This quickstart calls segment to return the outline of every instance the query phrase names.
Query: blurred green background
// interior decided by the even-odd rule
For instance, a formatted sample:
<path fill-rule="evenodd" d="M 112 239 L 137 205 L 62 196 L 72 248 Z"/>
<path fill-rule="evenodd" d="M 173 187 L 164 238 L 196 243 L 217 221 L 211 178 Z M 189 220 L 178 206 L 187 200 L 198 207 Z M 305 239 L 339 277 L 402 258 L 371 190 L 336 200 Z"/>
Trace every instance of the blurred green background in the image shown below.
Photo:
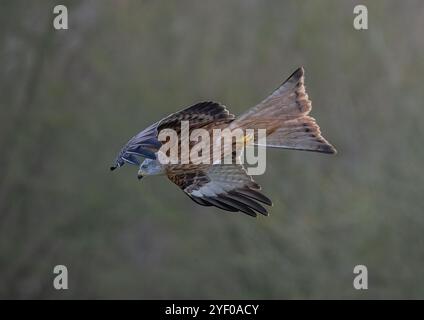
<path fill-rule="evenodd" d="M 0 1 L 0 298 L 253 298 L 257 299 L 330 298 L 424 298 L 424 196 L 423 149 L 424 1 L 264 1 L 254 0 L 222 1 Z M 250 217 L 197 206 L 163 176 L 136 180 L 136 167 L 127 166 L 111 174 L 109 166 L 128 137 L 168 114 L 202 100 L 215 100 L 225 104 L 237 115 L 262 100 L 301 64 L 305 67 L 307 91 L 314 104 L 312 112 L 327 139 L 340 151 L 334 156 L 284 150 L 269 150 L 266 174 L 256 179 L 274 202 L 270 217 Z M 52 26 L 54 4 L 66 4 L 69 12 L 69 31 L 55 31 Z M 369 6 L 369 30 L 359 32 L 353 28 L 353 7 L 359 3 Z M 54 265 L 65 264 L 69 271 L 69 291 L 57 291 L 52 287 Z M 368 266 L 369 290 L 359 292 L 352 287 L 354 265 Z"/>

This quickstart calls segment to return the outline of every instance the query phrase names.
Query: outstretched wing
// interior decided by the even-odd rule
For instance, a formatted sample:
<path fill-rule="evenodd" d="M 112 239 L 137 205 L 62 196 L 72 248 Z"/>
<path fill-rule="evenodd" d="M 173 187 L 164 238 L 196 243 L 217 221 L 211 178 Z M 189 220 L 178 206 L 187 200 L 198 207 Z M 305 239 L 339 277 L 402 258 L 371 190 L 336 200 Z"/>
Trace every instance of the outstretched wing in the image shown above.
<path fill-rule="evenodd" d="M 113 170 L 127 163 L 135 165 L 140 165 L 138 157 L 143 157 L 152 159 L 156 159 L 156 153 L 162 145 L 158 138 L 159 132 L 163 129 L 172 129 L 180 134 L 181 121 L 189 121 L 190 126 L 190 130 L 203 127 L 211 124 L 228 123 L 234 120 L 234 115 L 229 113 L 224 105 L 210 101 L 198 103 L 180 111 L 172 114 L 153 124 L 130 139 L 119 152 L 114 165 L 109 169 Z"/>
<path fill-rule="evenodd" d="M 259 192 L 260 186 L 249 176 L 241 165 L 233 164 L 223 164 L 221 165 L 213 165 L 206 167 L 189 170 L 185 170 L 188 172 L 175 173 L 171 171 L 167 173 L 168 178 L 182 189 L 192 200 L 201 205 L 206 206 L 215 206 L 221 209 L 228 211 L 236 212 L 240 211 L 255 217 L 259 213 L 264 215 L 268 215 L 267 211 L 260 203 L 272 206 L 271 200 Z"/>
<path fill-rule="evenodd" d="M 161 145 L 157 138 L 157 129 L 158 123 L 151 124 L 152 125 L 140 132 L 129 140 L 122 148 L 118 154 L 115 161 L 114 165 L 110 167 L 110 170 L 113 170 L 124 165 L 126 163 L 134 165 L 139 165 L 140 163 L 138 157 L 139 156 L 152 159 L 156 158 L 155 154 L 159 149 Z"/>
<path fill-rule="evenodd" d="M 190 129 L 200 128 L 212 123 L 215 123 L 221 121 L 225 121 L 230 122 L 234 119 L 234 115 L 229 113 L 225 106 L 219 103 L 210 101 L 201 102 L 194 105 L 178 112 L 172 114 L 161 120 L 158 127 L 159 131 L 163 129 L 173 129 L 179 132 L 180 126 L 181 121 L 190 121 Z"/>

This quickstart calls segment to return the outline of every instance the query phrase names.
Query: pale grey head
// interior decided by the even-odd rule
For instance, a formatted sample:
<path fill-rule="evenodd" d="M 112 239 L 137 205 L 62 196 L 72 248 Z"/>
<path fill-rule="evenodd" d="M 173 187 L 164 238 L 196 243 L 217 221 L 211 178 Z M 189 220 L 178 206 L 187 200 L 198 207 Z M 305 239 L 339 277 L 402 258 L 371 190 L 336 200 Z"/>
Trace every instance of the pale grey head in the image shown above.
<path fill-rule="evenodd" d="M 155 159 L 150 159 L 146 158 L 141 164 L 139 167 L 138 174 L 138 179 L 140 179 L 144 176 L 149 175 L 158 175 L 163 174 L 165 173 L 163 165 L 161 164 L 159 160 Z"/>

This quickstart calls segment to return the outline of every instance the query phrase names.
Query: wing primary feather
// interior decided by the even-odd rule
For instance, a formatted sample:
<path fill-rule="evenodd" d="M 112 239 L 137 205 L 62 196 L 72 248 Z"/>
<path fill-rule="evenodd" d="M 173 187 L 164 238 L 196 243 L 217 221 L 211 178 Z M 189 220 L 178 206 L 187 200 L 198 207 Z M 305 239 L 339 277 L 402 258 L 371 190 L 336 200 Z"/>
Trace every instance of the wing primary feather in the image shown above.
<path fill-rule="evenodd" d="M 236 192 L 232 191 L 226 195 L 227 197 L 235 200 L 244 204 L 254 210 L 255 210 L 263 215 L 268 215 L 268 213 L 266 209 L 261 205 L 248 197 Z"/>
<path fill-rule="evenodd" d="M 138 143 L 139 146 L 143 146 L 152 147 L 159 149 L 162 145 L 162 143 L 156 138 L 148 138 L 148 139 L 141 141 L 143 142 Z"/>
<path fill-rule="evenodd" d="M 238 209 L 224 203 L 215 198 L 209 198 L 205 199 L 202 200 L 204 200 L 212 204 L 212 205 L 224 210 L 232 212 L 236 212 L 239 211 Z"/>
<path fill-rule="evenodd" d="M 271 200 L 267 197 L 261 193 L 257 191 L 248 188 L 244 188 L 242 189 L 237 189 L 236 191 L 250 198 L 261 202 L 270 206 L 274 205 L 273 204 Z"/>
<path fill-rule="evenodd" d="M 129 154 L 133 154 L 139 156 L 148 158 L 152 159 L 156 159 L 156 157 L 155 153 L 151 151 L 144 148 L 139 147 L 139 148 L 132 149 L 127 151 L 126 153 Z"/>
<path fill-rule="evenodd" d="M 207 202 L 201 198 L 200 197 L 196 197 L 188 195 L 190 199 L 197 203 L 198 204 L 204 206 L 211 206 L 213 205 Z"/>
<path fill-rule="evenodd" d="M 237 200 L 231 198 L 226 195 L 219 195 L 219 200 L 224 203 L 237 209 L 239 209 L 236 211 L 240 211 L 247 214 L 248 215 L 254 217 L 258 216 L 257 215 L 250 207 L 243 203 Z"/>
<path fill-rule="evenodd" d="M 128 154 L 128 155 L 122 157 L 122 160 L 127 163 L 134 165 L 140 165 L 140 163 L 136 157 L 132 154 Z"/>

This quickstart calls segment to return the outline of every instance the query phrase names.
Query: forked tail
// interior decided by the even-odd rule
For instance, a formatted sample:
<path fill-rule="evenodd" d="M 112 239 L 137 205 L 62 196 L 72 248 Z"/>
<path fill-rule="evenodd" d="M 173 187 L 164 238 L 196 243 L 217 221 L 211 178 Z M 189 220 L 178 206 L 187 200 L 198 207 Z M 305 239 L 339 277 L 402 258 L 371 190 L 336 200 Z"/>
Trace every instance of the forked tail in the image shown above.
<path fill-rule="evenodd" d="M 306 92 L 304 84 L 304 68 L 299 68 L 276 90 L 263 101 L 234 120 L 230 125 L 230 129 L 240 128 L 245 129 L 266 129 L 266 147 L 293 149 L 319 152 L 332 154 L 336 152 L 335 148 L 326 140 L 322 136 L 319 127 L 314 118 L 307 116 L 311 110 L 311 103 Z"/>

